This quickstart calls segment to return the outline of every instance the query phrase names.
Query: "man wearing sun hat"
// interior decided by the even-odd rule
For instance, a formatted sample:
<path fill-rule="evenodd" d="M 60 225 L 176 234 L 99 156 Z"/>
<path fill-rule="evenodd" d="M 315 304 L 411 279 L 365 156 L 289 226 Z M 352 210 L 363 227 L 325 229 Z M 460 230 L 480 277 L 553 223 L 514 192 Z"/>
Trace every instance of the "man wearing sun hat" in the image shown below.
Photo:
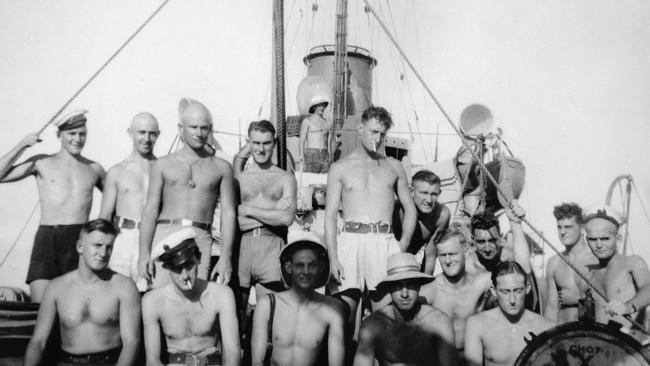
<path fill-rule="evenodd" d="M 388 257 L 387 271 L 388 275 L 378 284 L 377 290 L 391 294 L 392 303 L 375 312 L 364 320 L 359 331 L 359 345 L 354 360 L 354 366 L 372 366 L 376 358 L 380 365 L 389 364 L 430 365 L 456 365 L 457 356 L 454 345 L 454 331 L 451 320 L 441 311 L 420 301 L 419 296 L 420 286 L 433 281 L 433 276 L 420 272 L 420 265 L 412 253 L 395 253 Z"/>
<path fill-rule="evenodd" d="M 280 257 L 282 277 L 289 290 L 265 296 L 257 303 L 253 323 L 252 348 L 252 365 L 259 366 L 266 364 L 265 360 L 277 365 L 312 365 L 317 364 L 322 346 L 327 343 L 327 359 L 330 366 L 343 365 L 345 352 L 344 345 L 344 320 L 340 304 L 332 298 L 320 294 L 314 290 L 323 286 L 329 281 L 329 256 L 323 245 L 313 236 L 289 243 L 281 250 Z"/>
<path fill-rule="evenodd" d="M 46 287 L 52 279 L 77 268 L 78 258 L 75 247 L 82 225 L 88 220 L 92 202 L 94 186 L 102 191 L 105 172 L 101 165 L 80 155 L 86 143 L 87 130 L 86 125 L 86 110 L 76 110 L 62 117 L 54 123 L 57 128 L 56 135 L 60 142 L 60 150 L 53 155 L 37 154 L 18 164 L 11 165 L 14 160 L 26 149 L 40 141 L 37 133 L 28 134 L 9 152 L 0 159 L 0 183 L 18 181 L 30 176 L 35 176 L 38 189 L 41 213 L 40 224 L 35 237 L 26 281 L 30 286 L 31 298 L 32 302 L 40 302 Z"/>
<path fill-rule="evenodd" d="M 309 116 L 304 119 L 301 124 L 299 148 L 299 160 L 303 162 L 303 171 L 313 173 L 326 173 L 329 167 L 329 155 L 328 148 L 329 130 L 331 126 L 330 122 L 324 117 L 324 112 L 329 102 L 327 97 L 316 95 L 310 100 Z"/>
<path fill-rule="evenodd" d="M 147 365 L 161 365 L 161 329 L 167 340 L 168 365 L 239 365 L 240 361 L 239 338 L 235 300 L 231 289 L 226 285 L 208 281 L 198 277 L 198 268 L 202 254 L 195 241 L 196 233 L 192 228 L 183 228 L 160 240 L 160 245 L 152 254 L 152 259 L 161 262 L 163 267 L 169 271 L 172 281 L 147 293 L 142 299 L 142 311 L 144 324 Z"/>
<path fill-rule="evenodd" d="M 591 250 L 598 260 L 597 264 L 589 266 L 588 276 L 593 284 L 606 294 L 609 300 L 606 304 L 600 296 L 593 296 L 596 300 L 596 321 L 606 323 L 610 320 L 614 320 L 633 330 L 632 323 L 623 317 L 629 314 L 637 323 L 644 324 L 646 313 L 645 309 L 650 303 L 650 274 L 646 261 L 638 255 L 628 255 L 618 252 L 617 245 L 620 239 L 619 228 L 625 223 L 622 215 L 610 207 L 602 205 L 590 208 L 585 214 L 585 239 Z M 578 281 L 583 298 L 588 288 L 584 281 Z"/>

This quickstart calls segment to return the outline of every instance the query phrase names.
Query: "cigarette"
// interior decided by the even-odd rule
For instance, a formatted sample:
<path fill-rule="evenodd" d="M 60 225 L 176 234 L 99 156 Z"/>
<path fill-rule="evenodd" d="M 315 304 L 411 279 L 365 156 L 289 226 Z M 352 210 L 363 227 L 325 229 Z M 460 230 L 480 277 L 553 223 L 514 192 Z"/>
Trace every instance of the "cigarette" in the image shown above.
<path fill-rule="evenodd" d="M 187 280 L 186 278 L 185 283 L 189 288 L 192 288 L 192 284 L 190 280 L 188 278 Z"/>
<path fill-rule="evenodd" d="M 372 142 L 372 148 L 373 152 L 377 152 L 377 147 L 375 142 Z"/>

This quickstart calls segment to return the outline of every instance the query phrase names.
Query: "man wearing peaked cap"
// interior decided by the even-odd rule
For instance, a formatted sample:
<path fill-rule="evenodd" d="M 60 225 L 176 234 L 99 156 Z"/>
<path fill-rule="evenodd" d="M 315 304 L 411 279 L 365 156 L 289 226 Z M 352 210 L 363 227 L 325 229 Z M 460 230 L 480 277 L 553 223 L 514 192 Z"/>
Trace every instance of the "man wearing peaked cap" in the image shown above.
<path fill-rule="evenodd" d="M 154 288 L 167 284 L 169 277 L 164 274 L 166 270 L 159 266 L 154 269 L 155 263 L 150 260 L 151 252 L 160 248 L 160 239 L 184 227 L 193 229 L 196 233 L 195 242 L 202 254 L 198 270 L 199 277 L 203 279 L 213 278 L 218 271 L 220 282 L 228 283 L 232 272 L 231 257 L 234 240 L 236 214 L 235 209 L 233 175 L 231 166 L 205 149 L 213 129 L 212 118 L 209 111 L 201 102 L 188 98 L 183 98 L 179 104 L 179 117 L 178 132 L 184 145 L 181 149 L 154 161 L 149 174 L 149 184 L 146 201 L 142 213 L 139 244 L 138 273 L 150 282 Z M 220 201 L 220 222 L 222 237 L 221 255 L 211 274 L 210 262 L 213 240 L 211 234 L 213 216 Z"/>
<path fill-rule="evenodd" d="M 413 254 L 404 252 L 390 255 L 387 261 L 387 276 L 377 285 L 377 289 L 390 294 L 392 303 L 378 310 L 364 320 L 359 331 L 359 345 L 354 360 L 354 366 L 372 366 L 376 358 L 380 365 L 390 364 L 429 365 L 457 365 L 457 356 L 454 345 L 454 331 L 451 320 L 441 311 L 420 301 L 419 296 L 420 286 L 433 281 L 433 276 L 420 272 L 420 265 Z"/>
<path fill-rule="evenodd" d="M 303 171 L 313 173 L 326 173 L 329 167 L 329 151 L 328 147 L 329 135 L 331 124 L 325 117 L 324 112 L 329 102 L 327 97 L 317 95 L 312 98 L 309 111 L 310 115 L 302 120 L 301 127 L 299 145 L 299 160 L 303 162 Z"/>
<path fill-rule="evenodd" d="M 608 304 L 599 296 L 593 296 L 596 300 L 596 321 L 606 323 L 610 320 L 615 320 L 631 330 L 631 334 L 639 338 L 643 334 L 633 327 L 631 323 L 623 316 L 630 315 L 638 324 L 644 324 L 646 313 L 645 309 L 650 303 L 650 273 L 646 261 L 638 255 L 628 255 L 618 252 L 617 244 L 620 240 L 619 229 L 624 222 L 622 215 L 610 207 L 606 206 L 595 206 L 585 212 L 585 240 L 599 263 L 589 266 L 588 276 L 593 283 L 604 292 L 609 299 Z M 579 282 L 582 297 L 584 297 L 588 288 L 583 280 Z"/>
<path fill-rule="evenodd" d="M 60 150 L 53 155 L 37 154 L 20 163 L 13 164 L 22 152 L 40 141 L 37 133 L 29 133 L 10 151 L 0 159 L 0 183 L 18 181 L 30 176 L 35 177 L 39 194 L 41 211 L 40 224 L 35 237 L 26 281 L 30 286 L 31 300 L 39 303 L 50 280 L 77 268 L 78 258 L 75 247 L 82 226 L 88 219 L 91 208 L 94 188 L 103 189 L 105 172 L 101 165 L 81 155 L 87 139 L 86 110 L 72 111 L 54 123 L 58 127 L 56 135 L 60 142 Z"/>
<path fill-rule="evenodd" d="M 330 297 L 319 294 L 314 289 L 325 286 L 329 278 L 329 257 L 324 246 L 314 237 L 291 242 L 284 247 L 279 255 L 283 281 L 290 289 L 275 294 L 271 293 L 264 297 L 257 303 L 253 321 L 252 350 L 252 365 L 259 366 L 264 364 L 287 365 L 310 365 L 321 364 L 318 356 L 326 356 L 330 366 L 343 365 L 345 352 L 344 347 L 344 320 L 340 303 Z M 327 355 L 321 355 L 321 347 L 327 343 Z"/>
<path fill-rule="evenodd" d="M 163 267 L 168 270 L 172 281 L 145 294 L 142 301 L 142 308 L 145 336 L 145 350 L 148 365 L 161 364 L 161 330 L 166 338 L 169 365 L 184 365 L 188 364 L 207 365 L 240 365 L 240 349 L 235 300 L 231 289 L 225 285 L 198 278 L 198 268 L 202 254 L 195 242 L 196 234 L 192 228 L 183 228 L 161 239 L 158 248 L 152 252 L 152 259 L 161 262 Z M 221 349 L 217 348 L 221 342 Z"/>

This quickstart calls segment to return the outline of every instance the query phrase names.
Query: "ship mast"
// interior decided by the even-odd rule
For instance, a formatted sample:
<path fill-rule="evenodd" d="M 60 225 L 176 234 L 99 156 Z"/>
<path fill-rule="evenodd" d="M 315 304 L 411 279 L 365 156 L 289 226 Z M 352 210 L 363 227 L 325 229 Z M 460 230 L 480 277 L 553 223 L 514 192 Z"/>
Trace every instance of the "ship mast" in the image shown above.
<path fill-rule="evenodd" d="M 334 98 L 333 103 L 333 120 L 332 133 L 330 137 L 333 141 L 337 135 L 341 133 L 336 130 L 341 130 L 345 122 L 346 112 L 345 107 L 346 71 L 347 41 L 347 10 L 348 4 L 347 0 L 337 0 L 336 30 L 335 37 L 335 58 L 334 73 L 333 94 Z M 333 148 L 329 158 L 333 159 L 335 149 Z M 336 147 L 338 145 L 333 142 L 332 146 Z"/>

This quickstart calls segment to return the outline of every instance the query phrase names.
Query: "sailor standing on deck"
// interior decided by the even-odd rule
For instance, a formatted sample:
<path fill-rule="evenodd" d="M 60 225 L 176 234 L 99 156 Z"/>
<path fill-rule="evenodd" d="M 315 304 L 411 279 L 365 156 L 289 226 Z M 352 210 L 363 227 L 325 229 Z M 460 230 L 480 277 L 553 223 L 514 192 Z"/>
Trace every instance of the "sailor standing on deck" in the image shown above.
<path fill-rule="evenodd" d="M 392 120 L 389 113 L 383 107 L 371 107 L 362 113 L 361 121 L 358 126 L 359 145 L 355 151 L 332 165 L 328 174 L 325 232 L 326 241 L 332 264 L 331 266 L 332 278 L 336 283 L 330 290 L 348 304 L 350 312 L 349 324 L 353 325 L 362 290 L 367 287 L 371 295 L 373 309 L 379 308 L 382 295 L 376 291 L 376 285 L 386 276 L 386 262 L 389 254 L 406 251 L 416 224 L 416 210 L 409 193 L 406 175 L 399 161 L 385 156 L 379 150 L 384 141 L 387 130 L 392 126 Z M 395 193 L 405 211 L 402 227 L 403 231 L 399 243 L 394 237 L 391 223 L 393 214 Z M 341 233 L 337 236 L 337 222 L 339 206 L 341 205 L 345 222 Z"/>
<path fill-rule="evenodd" d="M 195 365 L 210 366 L 215 365 L 234 366 L 240 364 L 240 349 L 235 300 L 231 289 L 225 285 L 207 281 L 198 277 L 198 269 L 202 254 L 195 243 L 196 232 L 190 228 L 184 228 L 162 239 L 152 257 L 170 272 L 172 282 L 146 293 L 142 301 L 147 365 L 161 365 L 161 330 L 167 341 L 168 365 Z"/>
<path fill-rule="evenodd" d="M 304 166 L 303 171 L 313 173 L 327 173 L 329 166 L 328 137 L 331 124 L 324 116 L 324 112 L 329 102 L 327 98 L 320 96 L 314 96 L 311 101 L 309 111 L 310 115 L 303 120 L 301 124 L 299 148 L 299 160 L 303 162 Z"/>
<path fill-rule="evenodd" d="M 145 202 L 151 167 L 156 158 L 154 154 L 154 146 L 159 135 L 158 121 L 151 113 L 143 112 L 135 115 L 127 131 L 133 142 L 133 149 L 129 157 L 108 170 L 99 217 L 113 221 L 121 231 L 115 242 L 109 265 L 111 269 L 132 279 L 141 293 L 147 290 L 147 282 L 139 276 L 137 267 L 138 261 L 140 220 Z"/>
<path fill-rule="evenodd" d="M 225 283 L 229 282 L 232 270 L 231 257 L 234 238 L 235 218 L 233 180 L 232 168 L 227 162 L 211 154 L 205 148 L 213 127 L 212 118 L 206 107 L 198 101 L 186 98 L 180 102 L 179 114 L 181 121 L 178 126 L 180 136 L 185 145 L 181 149 L 155 161 L 152 165 L 146 203 L 144 207 L 140 232 L 139 261 L 139 274 L 149 281 L 153 278 L 153 287 L 159 287 L 170 281 L 168 271 L 150 260 L 151 252 L 156 250 L 161 239 L 183 227 L 191 227 L 197 234 L 195 241 L 201 252 L 201 260 L 198 270 L 199 279 L 208 279 L 212 244 L 211 229 L 216 204 L 219 199 L 221 204 L 221 229 L 223 245 L 221 255 L 215 269 Z"/>
<path fill-rule="evenodd" d="M 11 161 L 26 148 L 31 147 L 39 141 L 39 136 L 35 133 L 28 134 L 8 153 L 0 159 L 0 172 L 5 173 L 0 178 L 0 183 L 18 181 L 32 175 L 35 176 L 38 189 L 41 212 L 40 225 L 35 236 L 26 283 L 30 285 L 31 301 L 40 302 L 46 287 L 52 279 L 77 268 L 79 258 L 74 247 L 82 226 L 88 219 L 91 208 L 94 186 L 102 191 L 105 172 L 101 165 L 80 155 L 87 141 L 86 110 L 77 110 L 59 119 L 55 124 L 58 128 L 56 134 L 60 141 L 61 149 L 53 155 L 40 154 L 33 156 L 22 163 L 10 166 Z"/>

